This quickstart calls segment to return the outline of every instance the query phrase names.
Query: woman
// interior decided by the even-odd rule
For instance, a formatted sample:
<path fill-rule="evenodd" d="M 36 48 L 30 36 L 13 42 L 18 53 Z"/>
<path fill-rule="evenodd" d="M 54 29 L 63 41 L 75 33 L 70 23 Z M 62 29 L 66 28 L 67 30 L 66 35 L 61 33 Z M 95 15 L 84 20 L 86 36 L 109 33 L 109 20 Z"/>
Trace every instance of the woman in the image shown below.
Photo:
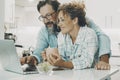
<path fill-rule="evenodd" d="M 54 54 L 53 58 L 51 55 L 49 61 L 52 65 L 57 66 L 73 69 L 79 69 L 90 68 L 93 62 L 94 56 L 94 55 L 97 51 L 98 47 L 98 43 L 96 34 L 92 29 L 88 28 L 86 23 L 85 14 L 86 14 L 84 9 L 85 7 L 83 3 L 79 2 L 73 2 L 64 4 L 62 6 L 61 5 L 58 11 L 58 26 L 60 27 L 61 31 L 58 36 L 58 54 L 60 54 L 55 56 L 57 56 L 56 59 Z"/>

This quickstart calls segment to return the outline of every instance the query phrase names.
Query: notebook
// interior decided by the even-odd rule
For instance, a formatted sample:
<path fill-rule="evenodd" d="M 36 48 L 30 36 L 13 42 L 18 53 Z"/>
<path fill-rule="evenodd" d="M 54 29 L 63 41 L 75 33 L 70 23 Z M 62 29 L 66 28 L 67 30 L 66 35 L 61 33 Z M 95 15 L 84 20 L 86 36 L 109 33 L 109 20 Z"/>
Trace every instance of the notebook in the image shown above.
<path fill-rule="evenodd" d="M 0 61 L 2 65 L 2 66 L 5 70 L 17 73 L 24 74 L 38 73 L 38 71 L 35 65 L 33 68 L 33 66 L 28 68 L 30 69 L 28 70 L 23 70 L 23 68 L 21 67 L 23 67 L 20 63 L 20 58 L 19 58 L 17 53 L 16 50 L 14 43 L 14 41 L 12 40 L 0 40 Z"/>

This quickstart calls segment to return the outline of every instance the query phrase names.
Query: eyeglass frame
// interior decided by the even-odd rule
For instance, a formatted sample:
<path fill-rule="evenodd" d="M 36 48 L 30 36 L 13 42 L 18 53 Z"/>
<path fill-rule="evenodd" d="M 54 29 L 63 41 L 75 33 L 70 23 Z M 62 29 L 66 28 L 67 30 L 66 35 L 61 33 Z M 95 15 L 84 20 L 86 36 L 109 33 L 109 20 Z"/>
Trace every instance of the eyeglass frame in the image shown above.
<path fill-rule="evenodd" d="M 54 17 L 52 16 L 57 12 L 54 12 L 50 13 L 45 16 L 40 15 L 38 18 L 40 21 L 44 21 L 44 19 L 50 20 L 52 18 L 50 17 Z"/>

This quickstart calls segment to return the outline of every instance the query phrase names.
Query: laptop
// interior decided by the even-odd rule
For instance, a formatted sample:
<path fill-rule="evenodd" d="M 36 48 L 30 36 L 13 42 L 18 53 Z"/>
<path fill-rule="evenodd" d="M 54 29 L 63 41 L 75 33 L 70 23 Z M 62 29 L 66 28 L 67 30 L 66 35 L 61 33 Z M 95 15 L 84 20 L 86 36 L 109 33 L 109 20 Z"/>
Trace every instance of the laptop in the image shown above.
<path fill-rule="evenodd" d="M 0 61 L 2 65 L 2 66 L 5 70 L 17 73 L 24 74 L 38 73 L 38 71 L 35 65 L 34 67 L 32 66 L 31 68 L 29 65 L 29 69 L 23 70 L 23 68 L 21 67 L 23 67 L 20 63 L 20 57 L 19 59 L 18 55 L 16 51 L 16 48 L 14 44 L 14 41 L 12 40 L 0 40 Z"/>

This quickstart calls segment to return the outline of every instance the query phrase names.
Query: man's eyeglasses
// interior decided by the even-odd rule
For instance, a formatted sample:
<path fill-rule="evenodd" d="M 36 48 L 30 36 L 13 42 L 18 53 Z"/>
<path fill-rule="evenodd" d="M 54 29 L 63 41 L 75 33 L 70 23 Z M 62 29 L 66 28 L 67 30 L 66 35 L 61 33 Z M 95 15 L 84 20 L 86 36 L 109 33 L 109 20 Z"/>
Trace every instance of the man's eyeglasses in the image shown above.
<path fill-rule="evenodd" d="M 41 21 L 44 21 L 45 19 L 50 20 L 56 12 L 54 12 L 50 14 L 45 15 L 47 16 L 42 16 L 42 15 L 37 18 Z"/>

